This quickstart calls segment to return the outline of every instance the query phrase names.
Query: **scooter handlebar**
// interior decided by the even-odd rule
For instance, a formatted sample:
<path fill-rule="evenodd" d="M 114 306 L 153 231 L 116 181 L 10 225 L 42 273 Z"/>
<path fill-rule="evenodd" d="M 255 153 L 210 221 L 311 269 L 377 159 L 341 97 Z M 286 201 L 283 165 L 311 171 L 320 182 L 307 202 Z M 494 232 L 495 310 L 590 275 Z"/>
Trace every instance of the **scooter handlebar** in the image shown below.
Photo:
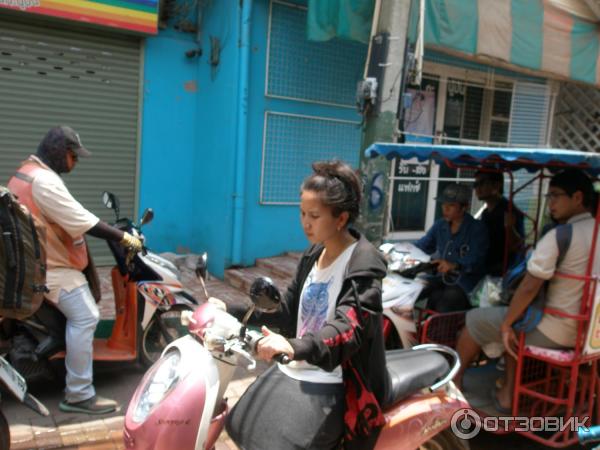
<path fill-rule="evenodd" d="M 250 330 L 245 333 L 244 339 L 246 343 L 251 350 L 251 351 L 256 352 L 256 347 L 258 343 L 264 336 L 260 333 Z M 275 355 L 272 359 L 277 362 L 281 364 L 288 364 L 291 360 L 286 353 L 280 353 Z"/>
<path fill-rule="evenodd" d="M 278 353 L 280 354 L 276 354 L 273 358 L 273 360 L 281 364 L 286 365 L 290 363 L 291 361 L 287 354 L 283 353 Z"/>

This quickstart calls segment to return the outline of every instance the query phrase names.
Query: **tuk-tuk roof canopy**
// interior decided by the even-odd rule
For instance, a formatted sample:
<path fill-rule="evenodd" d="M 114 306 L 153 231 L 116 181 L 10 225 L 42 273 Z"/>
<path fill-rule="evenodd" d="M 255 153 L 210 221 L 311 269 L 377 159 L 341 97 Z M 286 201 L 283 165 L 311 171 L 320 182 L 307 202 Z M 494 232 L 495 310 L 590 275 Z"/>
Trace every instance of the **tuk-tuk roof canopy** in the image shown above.
<path fill-rule="evenodd" d="M 512 170 L 525 169 L 532 173 L 544 167 L 553 170 L 557 170 L 568 167 L 574 167 L 579 168 L 594 176 L 600 174 L 600 154 L 587 152 L 548 148 L 541 149 L 527 148 L 508 148 L 450 145 L 438 145 L 407 143 L 402 144 L 386 143 L 374 143 L 364 152 L 367 157 L 385 156 L 388 160 L 397 157 L 406 160 L 414 158 L 421 162 L 430 159 L 440 163 L 449 162 L 458 166 L 487 167 L 502 170 Z"/>

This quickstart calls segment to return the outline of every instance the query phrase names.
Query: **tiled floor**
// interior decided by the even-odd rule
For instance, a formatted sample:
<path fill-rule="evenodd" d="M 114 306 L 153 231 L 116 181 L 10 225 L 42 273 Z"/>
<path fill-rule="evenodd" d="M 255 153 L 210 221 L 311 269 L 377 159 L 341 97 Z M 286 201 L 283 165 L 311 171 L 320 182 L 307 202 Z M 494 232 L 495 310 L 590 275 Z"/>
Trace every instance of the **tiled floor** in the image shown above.
<path fill-rule="evenodd" d="M 113 417 L 106 419 L 97 419 L 86 422 L 60 425 L 56 425 L 53 417 L 48 417 L 46 425 L 41 425 L 37 419 L 35 424 L 27 425 L 20 424 L 11 426 L 11 450 L 71 448 L 104 448 L 109 449 L 124 448 L 122 437 L 123 417 Z"/>
<path fill-rule="evenodd" d="M 48 449 L 125 449 L 122 433 L 124 420 L 123 414 L 103 419 L 91 419 L 87 421 L 79 421 L 75 423 L 66 423 L 60 424 L 60 418 L 52 416 L 41 419 L 30 420 L 28 424 L 11 425 L 11 450 Z M 234 405 L 250 383 L 254 380 L 256 374 L 237 379 L 231 382 L 226 393 L 230 407 Z M 216 444 L 216 450 L 236 450 L 237 448 L 224 431 Z"/>

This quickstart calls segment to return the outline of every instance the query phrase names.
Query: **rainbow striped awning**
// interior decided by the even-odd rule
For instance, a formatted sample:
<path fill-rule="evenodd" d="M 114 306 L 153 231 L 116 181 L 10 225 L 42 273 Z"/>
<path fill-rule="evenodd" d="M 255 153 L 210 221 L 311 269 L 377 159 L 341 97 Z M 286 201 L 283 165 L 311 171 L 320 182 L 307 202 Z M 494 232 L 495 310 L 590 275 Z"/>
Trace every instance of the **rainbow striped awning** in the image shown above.
<path fill-rule="evenodd" d="M 600 86 L 600 24 L 597 16 L 587 20 L 558 5 L 569 5 L 569 1 L 545 0 L 426 0 L 425 11 L 425 46 L 491 63 L 505 64 L 517 68 L 532 70 L 552 78 L 576 80 Z"/>
<path fill-rule="evenodd" d="M 158 6 L 159 0 L 0 0 L 0 8 L 7 8 L 24 12 L 56 17 L 114 28 L 128 30 L 146 34 L 156 34 L 158 30 Z"/>

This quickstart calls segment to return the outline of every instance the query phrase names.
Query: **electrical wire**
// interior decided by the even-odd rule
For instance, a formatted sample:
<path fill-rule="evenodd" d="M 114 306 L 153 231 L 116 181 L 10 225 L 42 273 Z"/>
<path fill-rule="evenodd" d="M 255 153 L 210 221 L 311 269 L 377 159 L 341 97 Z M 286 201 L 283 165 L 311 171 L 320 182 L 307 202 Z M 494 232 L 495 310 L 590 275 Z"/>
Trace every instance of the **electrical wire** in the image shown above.
<path fill-rule="evenodd" d="M 392 97 L 397 84 L 403 71 L 404 70 L 400 69 L 397 74 L 394 80 L 390 89 L 389 94 L 387 98 L 383 99 L 381 103 L 383 104 L 390 100 Z"/>

